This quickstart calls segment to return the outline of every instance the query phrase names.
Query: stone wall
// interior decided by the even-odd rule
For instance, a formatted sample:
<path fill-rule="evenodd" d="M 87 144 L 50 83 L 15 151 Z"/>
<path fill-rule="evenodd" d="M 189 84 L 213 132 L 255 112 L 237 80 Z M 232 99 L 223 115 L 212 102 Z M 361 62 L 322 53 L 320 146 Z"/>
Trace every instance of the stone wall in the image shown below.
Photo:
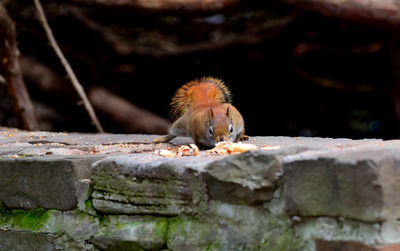
<path fill-rule="evenodd" d="M 168 148 L 169 144 L 150 144 L 155 135 L 68 134 L 39 132 L 32 133 L 3 129 L 0 133 L 0 250 L 363 250 L 400 250 L 400 141 L 272 137 L 251 137 L 249 142 L 261 146 L 273 146 L 267 150 L 250 151 L 239 155 L 216 156 L 202 150 L 198 156 L 168 158 L 157 155 L 153 150 Z M 171 142 L 176 145 L 189 143 L 191 139 L 181 138 Z"/>

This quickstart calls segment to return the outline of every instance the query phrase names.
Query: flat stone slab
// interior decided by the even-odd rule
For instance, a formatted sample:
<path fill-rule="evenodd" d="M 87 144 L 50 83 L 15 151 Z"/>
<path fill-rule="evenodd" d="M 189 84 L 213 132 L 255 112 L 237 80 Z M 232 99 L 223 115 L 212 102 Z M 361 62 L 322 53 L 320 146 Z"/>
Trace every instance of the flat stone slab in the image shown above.
<path fill-rule="evenodd" d="M 158 149 L 162 149 L 179 145 L 193 143 L 192 139 L 185 137 L 180 137 L 176 138 L 169 143 L 151 144 L 152 141 L 160 136 L 158 135 L 118 134 L 94 134 L 72 133 L 34 132 L 28 132 L 15 129 L 0 127 L 0 156 L 34 155 L 64 155 L 107 154 L 124 154 L 150 152 Z M 369 145 L 376 145 L 384 141 L 377 139 L 358 140 L 344 139 L 316 138 L 298 137 L 250 137 L 248 143 L 254 144 L 260 147 L 265 146 L 279 146 L 281 150 L 296 147 L 300 150 L 304 151 L 309 150 L 334 150 L 338 148 L 345 149 L 353 147 Z"/>

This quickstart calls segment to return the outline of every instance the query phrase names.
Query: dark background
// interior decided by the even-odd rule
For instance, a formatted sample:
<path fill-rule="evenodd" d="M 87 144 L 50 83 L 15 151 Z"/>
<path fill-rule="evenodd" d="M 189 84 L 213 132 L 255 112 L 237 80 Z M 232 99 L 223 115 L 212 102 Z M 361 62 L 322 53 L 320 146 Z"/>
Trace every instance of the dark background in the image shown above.
<path fill-rule="evenodd" d="M 243 1 L 236 6 L 213 12 L 161 11 L 156 12 L 125 8 L 109 8 L 63 3 L 55 1 L 43 1 L 46 13 L 56 38 L 86 91 L 94 86 L 100 86 L 140 107 L 167 118 L 169 109 L 168 105 L 176 89 L 188 81 L 205 76 L 211 76 L 223 79 L 233 94 L 233 102 L 245 119 L 247 135 L 303 136 L 396 139 L 400 131 L 392 93 L 396 83 L 393 73 L 393 51 L 397 46 L 392 29 L 335 17 L 329 17 L 278 2 L 262 3 Z M 67 83 L 59 92 L 45 90 L 39 87 L 40 77 L 24 80 L 38 112 L 41 130 L 96 132 L 78 98 L 72 94 L 68 96 L 63 88 L 73 89 Z M 48 43 L 42 28 L 36 18 L 31 1 L 12 1 L 6 6 L 17 25 L 19 47 L 22 57 L 33 59 L 37 63 L 47 66 L 66 81 L 66 74 Z M 0 125 L 13 127 L 17 126 L 5 85 L 1 87 Z M 141 133 L 122 128 L 112 117 L 98 112 L 99 118 L 107 132 L 118 133 Z M 113 32 L 118 35 L 115 44 L 104 38 Z M 225 43 L 217 43 L 228 38 L 232 39 Z"/>

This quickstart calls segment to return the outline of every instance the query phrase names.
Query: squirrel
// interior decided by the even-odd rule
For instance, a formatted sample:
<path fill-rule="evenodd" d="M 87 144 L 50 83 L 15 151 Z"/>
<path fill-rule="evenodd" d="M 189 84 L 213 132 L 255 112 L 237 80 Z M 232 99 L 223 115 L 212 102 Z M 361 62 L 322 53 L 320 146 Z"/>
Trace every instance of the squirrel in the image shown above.
<path fill-rule="evenodd" d="M 231 104 L 232 100 L 230 92 L 222 80 L 210 77 L 204 77 L 189 82 L 178 89 L 171 102 L 172 107 L 171 112 L 172 117 L 176 119 L 169 129 L 169 133 L 153 141 L 155 143 L 167 142 L 178 136 L 188 136 L 192 138 L 197 146 L 203 149 L 213 148 L 217 142 L 224 141 L 231 141 L 235 142 L 248 139 L 244 134 L 244 120 L 238 110 Z"/>

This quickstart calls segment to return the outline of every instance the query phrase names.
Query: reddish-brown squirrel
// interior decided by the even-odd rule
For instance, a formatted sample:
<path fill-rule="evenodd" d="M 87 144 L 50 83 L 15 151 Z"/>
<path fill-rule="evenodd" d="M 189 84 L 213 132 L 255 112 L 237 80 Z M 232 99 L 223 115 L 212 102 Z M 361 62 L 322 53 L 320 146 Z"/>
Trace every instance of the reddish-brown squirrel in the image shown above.
<path fill-rule="evenodd" d="M 210 77 L 204 77 L 189 82 L 178 89 L 171 103 L 172 108 L 171 111 L 172 116 L 177 119 L 172 125 L 169 130 L 169 134 L 163 136 L 153 141 L 156 143 L 167 142 L 178 136 L 189 136 L 194 140 L 195 144 L 202 148 L 211 148 L 215 146 L 216 142 L 229 140 L 233 142 L 249 138 L 244 135 L 244 121 L 240 113 L 231 103 L 231 96 L 230 92 L 224 83 L 218 79 Z"/>

